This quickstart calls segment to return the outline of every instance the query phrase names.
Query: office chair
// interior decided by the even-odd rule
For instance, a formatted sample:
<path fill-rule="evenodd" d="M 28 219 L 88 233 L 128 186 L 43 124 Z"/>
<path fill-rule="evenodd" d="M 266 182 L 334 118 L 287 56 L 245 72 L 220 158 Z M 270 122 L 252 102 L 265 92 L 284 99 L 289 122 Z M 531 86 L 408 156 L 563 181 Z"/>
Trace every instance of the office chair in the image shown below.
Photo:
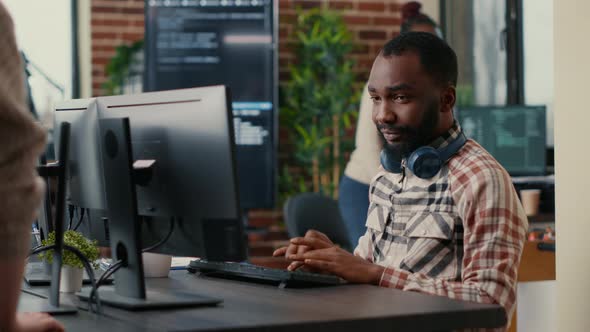
<path fill-rule="evenodd" d="M 354 249 L 351 244 L 348 235 L 346 226 L 341 216 L 337 202 L 329 197 L 316 193 L 302 193 L 289 198 L 285 204 L 283 209 L 285 221 L 289 237 L 303 237 L 308 230 L 313 229 L 321 232 L 325 234 L 336 244 L 350 252 Z"/>

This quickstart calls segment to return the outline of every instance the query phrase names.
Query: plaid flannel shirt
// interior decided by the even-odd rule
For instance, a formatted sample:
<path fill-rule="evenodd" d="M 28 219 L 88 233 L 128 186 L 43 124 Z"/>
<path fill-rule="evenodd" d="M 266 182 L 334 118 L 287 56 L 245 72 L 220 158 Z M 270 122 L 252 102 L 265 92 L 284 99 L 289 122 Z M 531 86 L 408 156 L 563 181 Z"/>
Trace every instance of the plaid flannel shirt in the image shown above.
<path fill-rule="evenodd" d="M 469 140 L 444 166 L 439 173 L 430 179 L 420 179 L 407 168 L 404 174 L 396 174 L 381 170 L 373 179 L 370 189 L 370 203 L 366 225 L 368 230 L 359 240 L 355 254 L 386 268 L 380 280 L 380 286 L 444 296 L 455 299 L 485 303 L 496 303 L 505 307 L 508 322 L 513 312 L 516 296 L 517 271 L 528 225 L 527 219 L 508 174 L 492 156 L 473 140 Z M 446 134 L 436 139 L 431 145 L 436 148 L 444 147 L 462 131 L 456 123 Z"/>

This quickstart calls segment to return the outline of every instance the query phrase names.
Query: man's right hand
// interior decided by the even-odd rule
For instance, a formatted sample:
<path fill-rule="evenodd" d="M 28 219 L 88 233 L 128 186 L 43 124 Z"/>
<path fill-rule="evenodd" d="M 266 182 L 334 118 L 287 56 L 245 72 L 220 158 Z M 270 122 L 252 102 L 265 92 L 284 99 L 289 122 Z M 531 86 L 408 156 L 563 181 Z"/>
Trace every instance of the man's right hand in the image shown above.
<path fill-rule="evenodd" d="M 274 251 L 272 255 L 276 257 L 284 255 L 286 259 L 292 261 L 290 265 L 286 268 L 290 271 L 293 271 L 303 266 L 305 264 L 301 261 L 294 261 L 293 257 L 297 256 L 309 251 L 319 249 L 323 249 L 328 248 L 334 246 L 334 243 L 324 234 L 318 231 L 314 230 L 308 230 L 303 238 L 311 240 L 312 246 L 303 245 L 299 245 L 292 243 L 300 238 L 294 238 L 290 240 L 291 242 L 288 246 L 282 247 Z"/>

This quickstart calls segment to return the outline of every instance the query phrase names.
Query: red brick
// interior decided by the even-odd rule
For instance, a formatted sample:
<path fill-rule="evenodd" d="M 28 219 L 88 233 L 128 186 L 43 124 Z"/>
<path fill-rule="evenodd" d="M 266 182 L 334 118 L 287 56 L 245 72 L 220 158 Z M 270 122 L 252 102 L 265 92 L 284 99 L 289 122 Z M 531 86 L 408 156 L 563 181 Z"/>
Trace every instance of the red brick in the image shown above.
<path fill-rule="evenodd" d="M 93 81 L 93 84 L 92 82 L 93 89 L 101 89 L 102 87 L 102 82 L 99 82 Z"/>
<path fill-rule="evenodd" d="M 293 3 L 294 3 L 294 7 L 297 8 L 308 9 L 317 8 L 321 7 L 321 1 L 311 0 L 294 0 Z"/>
<path fill-rule="evenodd" d="M 372 68 L 374 60 L 374 58 L 363 58 L 357 60 L 357 66 L 361 68 L 368 68 L 370 71 L 370 68 Z"/>
<path fill-rule="evenodd" d="M 92 45 L 92 50 L 93 52 L 100 51 L 114 51 L 115 49 L 115 45 Z"/>
<path fill-rule="evenodd" d="M 329 8 L 332 9 L 344 10 L 345 9 L 353 9 L 353 3 L 349 1 L 330 1 L 329 4 Z"/>
<path fill-rule="evenodd" d="M 376 25 L 401 26 L 401 19 L 397 17 L 375 17 L 373 19 L 373 23 Z"/>
<path fill-rule="evenodd" d="M 362 11 L 376 11 L 381 12 L 385 11 L 385 3 L 381 2 L 361 2 L 359 3 L 358 4 L 358 9 Z"/>
<path fill-rule="evenodd" d="M 129 25 L 132 21 L 121 19 L 95 19 L 94 17 L 91 21 L 91 24 L 93 27 L 98 26 L 125 26 Z"/>
<path fill-rule="evenodd" d="M 352 15 L 343 15 L 343 19 L 347 25 L 368 25 L 370 20 L 368 16 Z"/>
<path fill-rule="evenodd" d="M 370 54 L 376 55 L 380 52 L 382 48 L 385 43 L 385 40 L 382 41 L 384 42 L 377 44 L 371 45 L 370 48 Z"/>
<path fill-rule="evenodd" d="M 294 50 L 294 44 L 292 43 L 284 42 L 280 41 L 279 44 L 279 52 L 282 53 L 292 53 Z"/>
<path fill-rule="evenodd" d="M 356 43 L 353 48 L 352 53 L 353 54 L 365 54 L 369 53 L 369 46 L 365 44 Z"/>
<path fill-rule="evenodd" d="M 93 57 L 92 59 L 92 63 L 96 65 L 105 65 L 109 62 L 111 58 L 109 57 Z"/>
<path fill-rule="evenodd" d="M 115 39 L 119 38 L 120 34 L 113 32 L 94 32 L 90 35 L 93 40 L 98 39 Z"/>
<path fill-rule="evenodd" d="M 282 25 L 283 23 L 287 24 L 294 24 L 297 20 L 297 14 L 295 13 L 282 13 L 279 17 L 279 21 Z"/>
<path fill-rule="evenodd" d="M 282 58 L 283 59 L 279 59 L 279 67 L 286 69 L 288 69 L 288 67 L 291 62 L 291 60 L 290 59 Z"/>
<path fill-rule="evenodd" d="M 287 38 L 289 34 L 289 29 L 286 27 L 280 27 L 279 30 L 279 38 Z"/>
<path fill-rule="evenodd" d="M 391 35 L 391 37 L 392 39 L 398 36 L 399 36 L 400 32 L 399 34 L 399 31 L 394 31 Z"/>
<path fill-rule="evenodd" d="M 130 33 L 123 33 L 122 35 L 123 39 L 128 40 L 135 41 L 140 40 L 144 38 L 144 34 L 143 32 L 139 33 L 134 33 L 128 32 Z"/>
<path fill-rule="evenodd" d="M 397 12 L 401 10 L 401 7 L 402 5 L 398 3 L 392 3 L 390 4 L 389 5 L 389 11 L 393 12 Z"/>
<path fill-rule="evenodd" d="M 359 37 L 360 39 L 369 40 L 383 40 L 387 38 L 387 34 L 385 31 L 369 30 L 362 30 L 364 31 L 359 31 Z"/>
<path fill-rule="evenodd" d="M 94 13 L 113 13 L 134 14 L 143 14 L 144 12 L 144 8 L 136 8 L 116 7 L 104 6 L 106 7 L 100 6 L 93 6 L 91 10 L 93 14 Z"/>
<path fill-rule="evenodd" d="M 280 0 L 279 3 L 279 9 L 287 9 L 292 8 L 292 2 L 289 0 Z"/>

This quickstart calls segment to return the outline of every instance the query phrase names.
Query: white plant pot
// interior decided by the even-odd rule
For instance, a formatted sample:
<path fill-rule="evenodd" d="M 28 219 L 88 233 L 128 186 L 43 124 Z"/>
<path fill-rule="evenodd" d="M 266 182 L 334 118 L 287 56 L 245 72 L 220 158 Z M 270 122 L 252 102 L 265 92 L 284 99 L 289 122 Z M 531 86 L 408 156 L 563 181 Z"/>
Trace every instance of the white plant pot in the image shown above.
<path fill-rule="evenodd" d="M 171 265 L 172 256 L 168 255 L 149 253 L 142 253 L 144 277 L 149 278 L 157 278 L 168 277 Z"/>
<path fill-rule="evenodd" d="M 69 293 L 79 292 L 81 290 L 83 278 L 83 269 L 80 268 L 63 265 L 61 269 L 60 292 Z"/>

